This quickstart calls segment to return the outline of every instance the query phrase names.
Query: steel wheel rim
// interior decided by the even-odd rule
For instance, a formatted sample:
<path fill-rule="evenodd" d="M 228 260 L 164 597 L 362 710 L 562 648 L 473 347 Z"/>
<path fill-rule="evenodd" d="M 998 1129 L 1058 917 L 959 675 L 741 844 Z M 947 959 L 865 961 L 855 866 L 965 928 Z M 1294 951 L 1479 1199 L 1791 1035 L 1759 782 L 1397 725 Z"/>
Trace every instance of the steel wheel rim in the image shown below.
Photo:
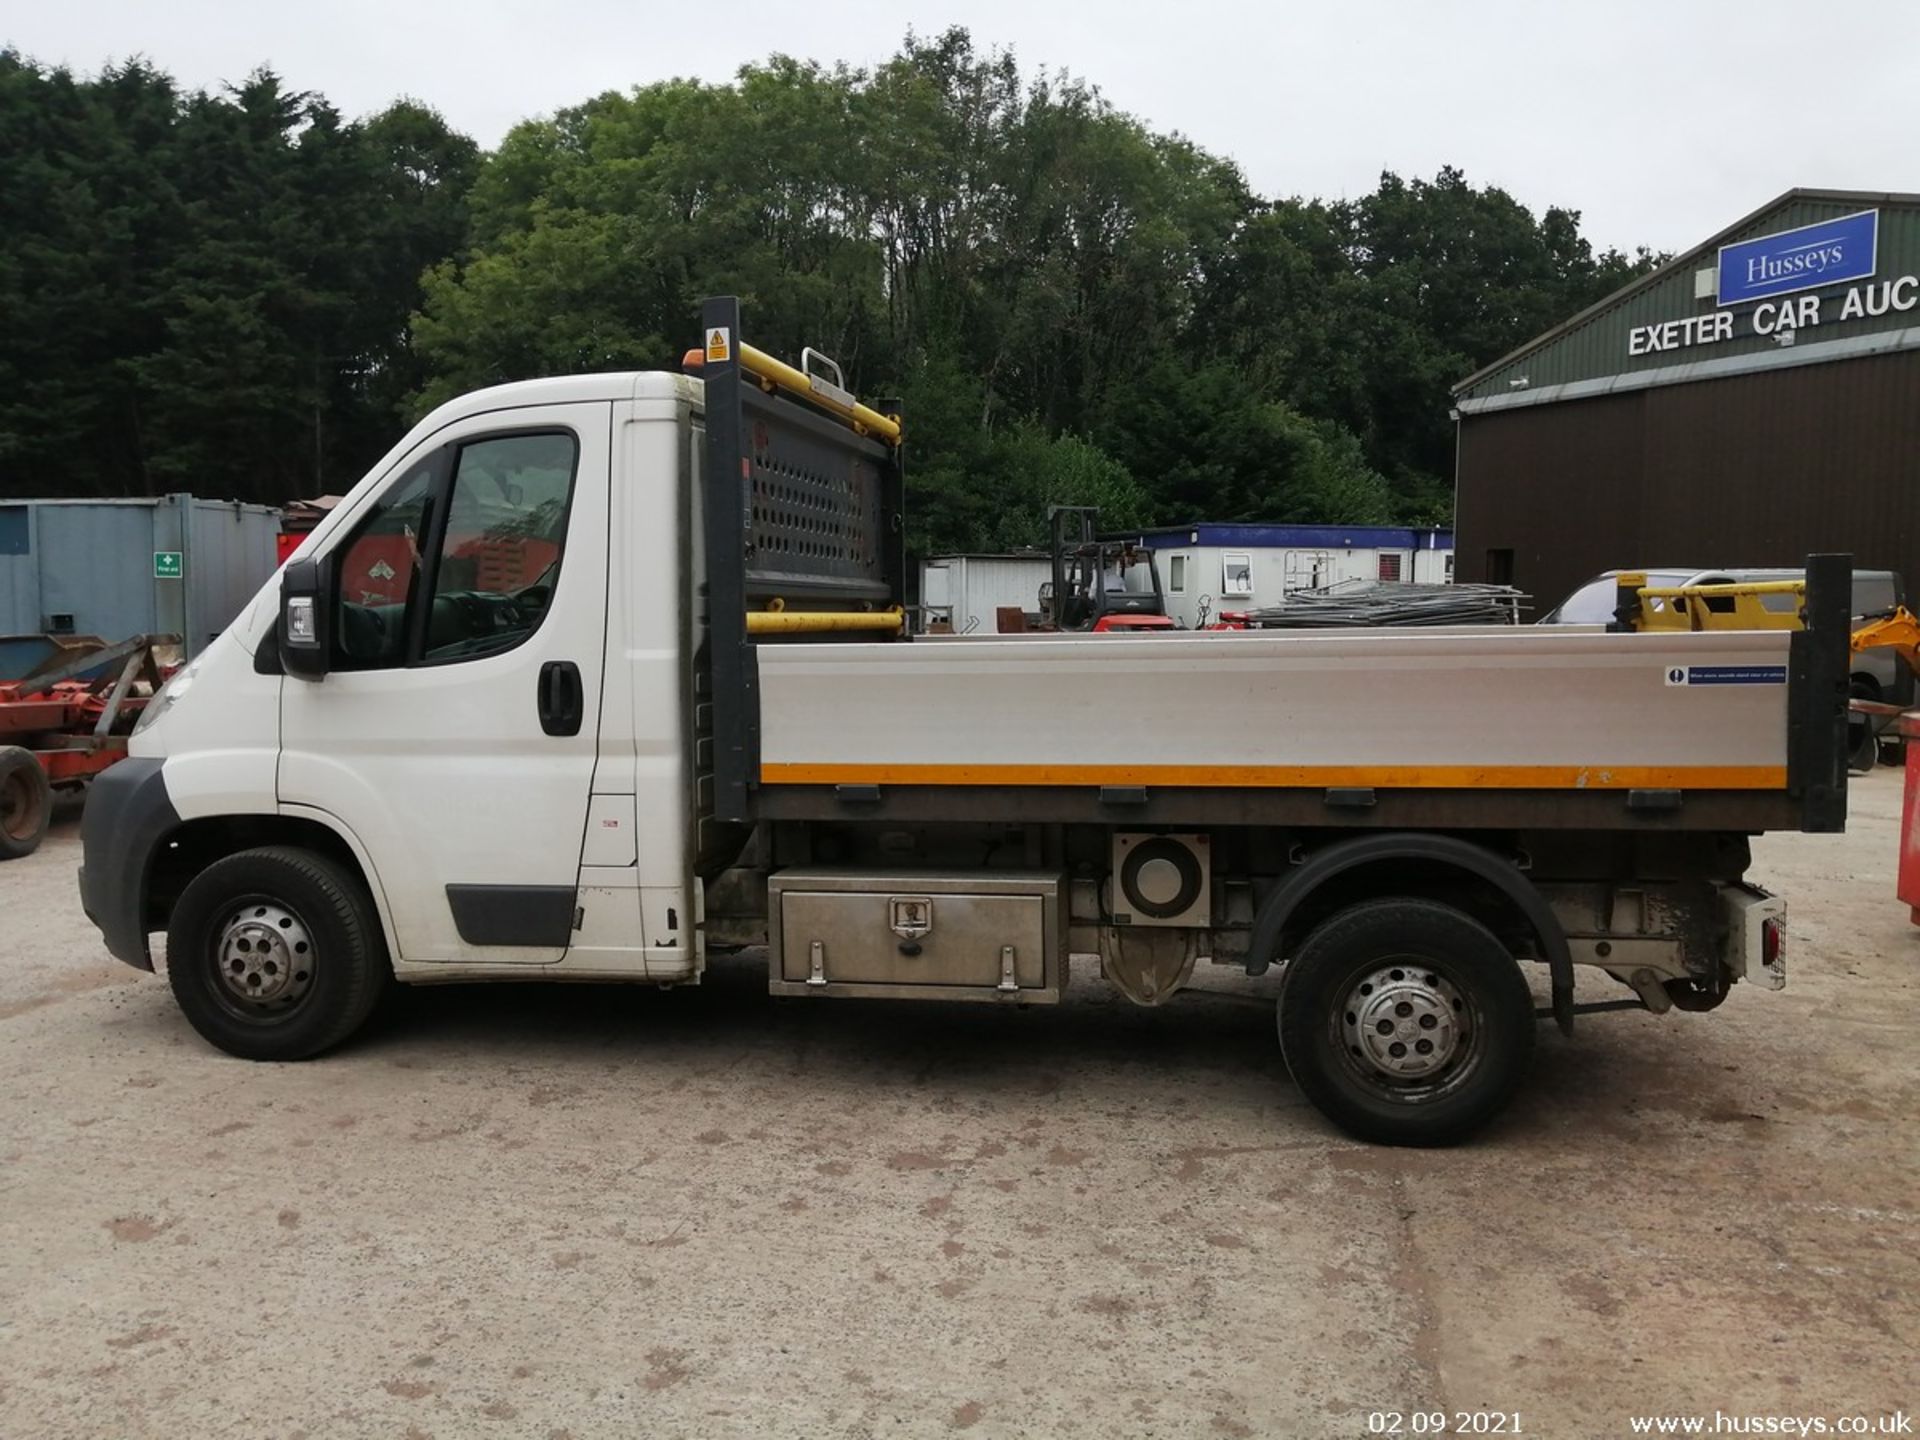
<path fill-rule="evenodd" d="M 264 1022 L 280 1019 L 299 1009 L 311 994 L 320 958 L 310 930 L 295 910 L 273 897 L 251 896 L 228 906 L 210 938 L 209 955 L 216 997 L 231 1014 L 246 1021 Z"/>
<path fill-rule="evenodd" d="M 1469 991 L 1462 989 L 1444 966 L 1427 957 L 1397 956 L 1371 962 L 1353 974 L 1329 1019 L 1330 1042 L 1351 1076 L 1370 1093 L 1394 1103 L 1409 1104 L 1430 1101 L 1460 1088 L 1479 1066 L 1484 1050 L 1484 1020 Z"/>

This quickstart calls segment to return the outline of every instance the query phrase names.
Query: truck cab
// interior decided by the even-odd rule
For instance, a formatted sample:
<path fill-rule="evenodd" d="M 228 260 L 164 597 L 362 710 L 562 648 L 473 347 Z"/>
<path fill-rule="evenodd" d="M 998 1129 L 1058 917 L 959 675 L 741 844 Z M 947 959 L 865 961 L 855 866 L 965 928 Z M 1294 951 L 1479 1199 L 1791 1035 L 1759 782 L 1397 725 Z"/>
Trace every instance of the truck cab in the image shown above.
<path fill-rule="evenodd" d="M 382 944 L 399 970 L 425 978 L 517 973 L 530 966 L 690 978 L 698 965 L 685 826 L 639 828 L 638 809 L 684 813 L 688 798 L 681 648 L 658 622 L 685 621 L 683 562 L 694 383 L 671 375 L 546 380 L 465 397 L 431 414 L 305 541 L 282 576 L 151 706 L 119 785 L 143 789 L 139 810 L 169 835 L 164 848 L 146 856 L 145 906 L 167 907 L 203 864 L 247 834 L 293 840 L 378 889 Z M 247 987 L 293 1000 L 307 982 L 295 951 L 239 941 L 231 958 Z M 147 941 L 124 904 L 100 901 L 93 912 L 119 920 L 106 938 L 121 958 L 143 959 Z M 281 645 L 280 589 L 303 585 L 297 612 L 314 627 L 307 651 Z M 89 856 L 87 893 L 96 895 L 104 870 Z M 643 483 L 614 487 L 615 465 Z"/>

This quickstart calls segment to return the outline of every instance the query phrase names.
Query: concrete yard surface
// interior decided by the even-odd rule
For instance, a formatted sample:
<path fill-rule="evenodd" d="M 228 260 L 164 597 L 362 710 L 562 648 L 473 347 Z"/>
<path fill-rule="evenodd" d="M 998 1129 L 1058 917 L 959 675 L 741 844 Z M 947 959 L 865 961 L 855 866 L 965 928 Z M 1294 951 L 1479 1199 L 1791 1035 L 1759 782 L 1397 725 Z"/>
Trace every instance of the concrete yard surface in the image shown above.
<path fill-rule="evenodd" d="M 1220 971 L 1161 1011 L 1137 1010 L 1083 976 L 1056 1010 L 769 999 L 761 955 L 725 958 L 697 989 L 506 986 L 407 991 L 371 1033 L 321 1061 L 277 1067 L 223 1057 L 189 1030 L 162 980 L 112 962 L 78 908 L 73 814 L 37 855 L 0 872 L 0 1436 L 1056 1436 L 1362 1436 L 1374 1412 L 1515 1412 L 1529 1437 L 1626 1436 L 1635 1415 L 1878 1417 L 1920 1403 L 1920 937 L 1892 891 L 1901 778 L 1884 771 L 1855 783 L 1851 833 L 1759 840 L 1755 876 L 1790 898 L 1789 989 L 1739 989 L 1716 1014 L 1590 1016 L 1569 1043 L 1545 1027 L 1527 1093 L 1489 1134 L 1450 1152 L 1377 1150 L 1342 1138 L 1299 1098 L 1276 1051 L 1270 985 Z"/>

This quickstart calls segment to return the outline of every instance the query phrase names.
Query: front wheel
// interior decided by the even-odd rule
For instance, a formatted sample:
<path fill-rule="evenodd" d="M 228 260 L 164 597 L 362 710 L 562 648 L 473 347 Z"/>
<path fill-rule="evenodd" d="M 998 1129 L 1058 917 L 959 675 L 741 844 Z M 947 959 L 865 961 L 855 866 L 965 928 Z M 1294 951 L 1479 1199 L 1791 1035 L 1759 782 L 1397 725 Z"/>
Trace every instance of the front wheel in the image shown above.
<path fill-rule="evenodd" d="M 1464 1139 L 1503 1110 L 1522 1079 L 1531 1057 L 1536 1025 L 1530 991 L 1512 955 L 1492 932 L 1467 914 L 1438 902 L 1412 898 L 1369 901 L 1333 915 L 1310 934 L 1286 969 L 1277 1011 L 1282 1054 L 1302 1093 L 1341 1128 L 1364 1140 L 1397 1145 L 1445 1145 Z"/>
<path fill-rule="evenodd" d="M 363 1024 L 391 980 L 391 970 L 376 914 L 359 877 L 319 854 L 291 847 L 263 847 L 234 854 L 212 864 L 188 884 L 175 905 L 168 931 L 167 966 L 169 981 L 181 1009 L 198 1032 L 217 1047 L 242 1058 L 281 1061 L 305 1059 L 340 1043 Z"/>

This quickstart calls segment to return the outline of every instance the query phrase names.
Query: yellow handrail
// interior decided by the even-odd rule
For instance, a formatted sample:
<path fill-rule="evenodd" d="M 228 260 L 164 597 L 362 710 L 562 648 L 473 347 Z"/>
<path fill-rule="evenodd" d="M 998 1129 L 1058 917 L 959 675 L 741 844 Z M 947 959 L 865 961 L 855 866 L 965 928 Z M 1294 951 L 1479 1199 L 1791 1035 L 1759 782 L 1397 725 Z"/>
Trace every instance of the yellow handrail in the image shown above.
<path fill-rule="evenodd" d="M 876 435 L 890 445 L 900 445 L 902 436 L 901 425 L 897 420 L 872 409 L 830 382 L 811 375 L 743 342 L 739 347 L 739 363 L 743 369 L 780 388 L 837 414 L 851 423 L 857 431 Z"/>
<path fill-rule="evenodd" d="M 777 610 L 747 612 L 746 629 L 748 634 L 809 633 L 844 631 L 883 631 L 897 634 L 902 630 L 905 615 L 897 608 L 876 612 L 812 612 Z"/>
<path fill-rule="evenodd" d="M 1637 608 L 1631 616 L 1636 630 L 1796 630 L 1802 628 L 1806 586 L 1803 580 L 1789 580 L 1665 587 L 1646 587 L 1643 575 L 1626 574 L 1619 577 L 1620 591 L 1636 596 Z M 1794 603 L 1784 608 L 1769 608 L 1765 596 L 1790 595 Z"/>

